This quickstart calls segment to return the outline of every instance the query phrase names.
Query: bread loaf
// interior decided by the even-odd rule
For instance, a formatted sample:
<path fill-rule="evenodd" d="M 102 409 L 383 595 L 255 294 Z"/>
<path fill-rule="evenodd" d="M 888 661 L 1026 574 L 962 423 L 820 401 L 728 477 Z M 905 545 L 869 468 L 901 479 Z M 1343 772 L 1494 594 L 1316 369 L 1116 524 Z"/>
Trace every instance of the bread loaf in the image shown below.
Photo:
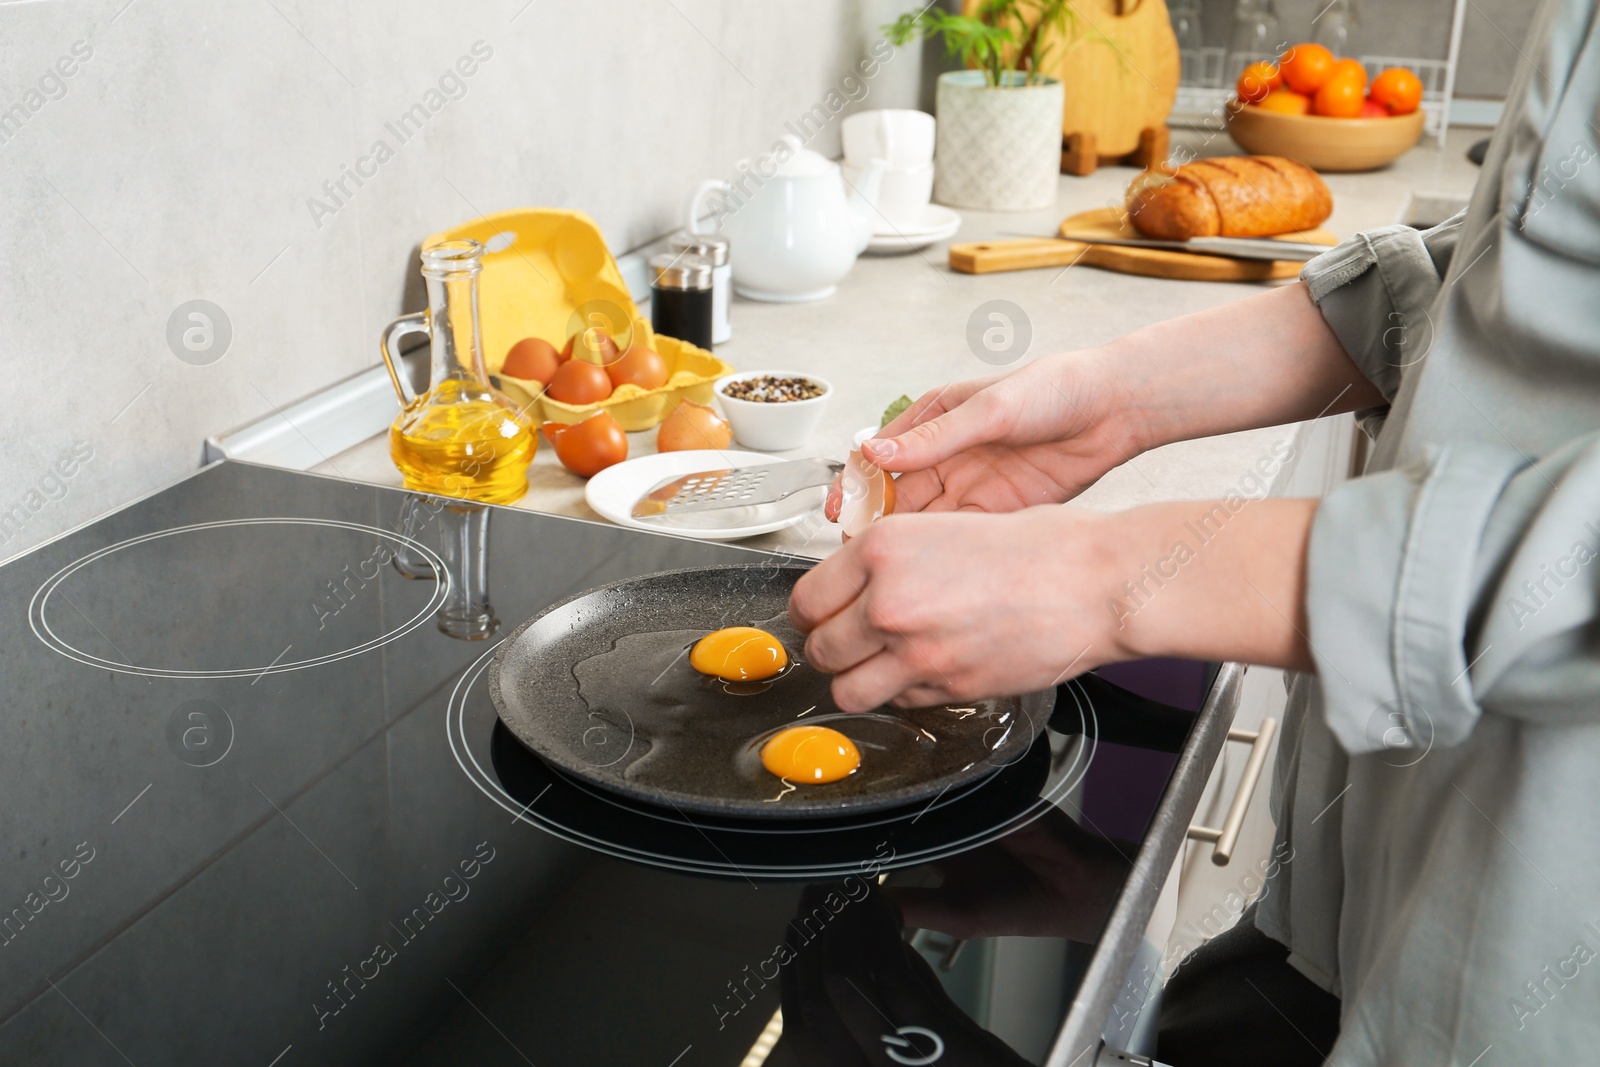
<path fill-rule="evenodd" d="M 1263 237 L 1311 229 L 1323 223 L 1332 212 L 1332 194 L 1315 170 L 1293 160 L 1274 156 L 1214 157 L 1185 164 L 1173 170 L 1144 172 L 1129 185 L 1127 207 L 1132 225 L 1145 236 L 1163 240 L 1186 240 L 1197 237 Z"/>

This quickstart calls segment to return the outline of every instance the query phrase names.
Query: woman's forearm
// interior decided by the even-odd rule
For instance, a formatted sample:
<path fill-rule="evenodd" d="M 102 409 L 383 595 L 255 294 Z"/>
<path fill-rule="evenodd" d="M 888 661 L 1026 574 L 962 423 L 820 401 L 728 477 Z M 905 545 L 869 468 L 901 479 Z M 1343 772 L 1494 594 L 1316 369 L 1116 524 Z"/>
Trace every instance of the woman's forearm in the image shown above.
<path fill-rule="evenodd" d="M 1304 601 L 1307 544 L 1318 501 L 1299 499 L 1250 500 L 1236 497 L 1220 501 L 1193 501 L 1148 505 L 1109 516 L 1108 543 L 1117 545 L 1105 609 L 1122 658 L 1165 656 L 1205 660 L 1231 660 L 1292 669 L 1313 670 Z"/>
<path fill-rule="evenodd" d="M 1143 449 L 1216 434 L 1293 422 L 1381 405 L 1385 399 L 1353 363 L 1311 299 L 1305 283 L 1296 283 L 1203 311 L 1143 327 L 1093 352 L 1100 374 L 1113 381 L 1127 435 Z"/>
<path fill-rule="evenodd" d="M 1043 357 L 1005 376 L 956 383 L 927 393 L 862 447 L 865 455 L 884 470 L 899 474 L 899 510 L 980 510 L 995 513 L 1071 498 L 1112 469 L 1145 450 L 1178 441 L 1291 422 L 1381 405 L 1384 398 L 1351 360 L 1301 283 L 1253 295 L 1223 307 L 1148 326 L 1106 345 Z M 840 494 L 836 488 L 829 496 L 829 515 L 836 515 Z"/>

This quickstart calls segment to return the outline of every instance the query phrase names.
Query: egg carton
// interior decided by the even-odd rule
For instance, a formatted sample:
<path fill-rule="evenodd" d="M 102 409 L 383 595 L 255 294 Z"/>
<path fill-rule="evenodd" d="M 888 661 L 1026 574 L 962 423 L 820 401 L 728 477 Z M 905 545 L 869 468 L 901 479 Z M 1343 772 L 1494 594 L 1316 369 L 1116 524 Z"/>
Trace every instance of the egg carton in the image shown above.
<path fill-rule="evenodd" d="M 487 369 L 503 390 L 537 421 L 576 423 L 599 411 L 608 411 L 624 431 L 650 430 L 684 400 L 710 405 L 715 381 L 733 372 L 732 366 L 689 342 L 657 334 L 633 302 L 620 271 L 594 221 L 582 211 L 529 208 L 489 214 L 428 237 L 422 245 L 462 238 L 479 241 L 486 247 L 479 282 L 479 332 Z M 518 340 L 539 336 L 559 348 L 573 334 L 590 325 L 603 328 L 621 343 L 642 343 L 660 353 L 670 375 L 665 386 L 650 390 L 629 384 L 619 385 L 608 399 L 587 405 L 566 404 L 545 395 L 538 381 L 525 381 L 500 373 L 509 350 Z"/>

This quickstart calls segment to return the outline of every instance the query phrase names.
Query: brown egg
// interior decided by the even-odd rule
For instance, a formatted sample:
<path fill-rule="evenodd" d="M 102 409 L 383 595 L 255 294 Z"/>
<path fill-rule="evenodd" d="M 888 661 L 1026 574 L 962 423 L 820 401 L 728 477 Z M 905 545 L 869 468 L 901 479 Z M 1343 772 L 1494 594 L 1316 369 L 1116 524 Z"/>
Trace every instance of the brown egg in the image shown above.
<path fill-rule="evenodd" d="M 893 477 L 865 459 L 859 451 L 853 451 L 849 454 L 840 482 L 843 494 L 838 521 L 846 538 L 855 537 L 864 532 L 871 523 L 895 510 L 895 483 Z"/>
<path fill-rule="evenodd" d="M 547 396 L 561 402 L 576 405 L 596 403 L 609 397 L 612 391 L 611 382 L 603 368 L 578 358 L 560 364 L 547 387 Z"/>
<path fill-rule="evenodd" d="M 581 422 L 575 424 L 545 423 L 542 429 L 546 437 L 552 444 L 561 463 L 572 472 L 584 477 L 589 477 L 610 466 L 626 459 L 628 450 L 627 438 L 610 414 L 600 410 Z"/>
<path fill-rule="evenodd" d="M 641 344 L 634 344 L 617 360 L 606 365 L 605 370 L 614 387 L 629 383 L 646 390 L 655 389 L 665 385 L 668 379 L 668 372 L 664 359 L 655 351 Z"/>
<path fill-rule="evenodd" d="M 517 342 L 509 351 L 499 373 L 504 375 L 525 380 L 534 380 L 547 384 L 552 380 L 561 362 L 558 351 L 548 342 L 538 337 L 530 337 Z"/>
<path fill-rule="evenodd" d="M 660 452 L 703 449 L 726 449 L 731 441 L 731 427 L 709 407 L 685 401 L 672 410 L 662 422 L 658 430 L 657 447 Z"/>
<path fill-rule="evenodd" d="M 607 366 L 617 361 L 621 355 L 620 349 L 607 331 L 598 327 L 592 327 L 575 334 L 568 342 L 572 359 L 581 360 L 601 366 Z"/>

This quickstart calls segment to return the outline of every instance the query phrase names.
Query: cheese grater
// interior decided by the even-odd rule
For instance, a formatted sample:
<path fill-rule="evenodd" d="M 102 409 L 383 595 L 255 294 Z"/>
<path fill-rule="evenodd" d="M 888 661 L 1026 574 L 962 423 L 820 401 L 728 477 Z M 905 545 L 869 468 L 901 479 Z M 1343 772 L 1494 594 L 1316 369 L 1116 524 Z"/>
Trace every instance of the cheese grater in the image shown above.
<path fill-rule="evenodd" d="M 767 504 L 782 500 L 801 490 L 828 484 L 843 471 L 843 463 L 818 458 L 740 468 L 698 472 L 663 481 L 641 497 L 631 511 L 635 519 Z"/>

